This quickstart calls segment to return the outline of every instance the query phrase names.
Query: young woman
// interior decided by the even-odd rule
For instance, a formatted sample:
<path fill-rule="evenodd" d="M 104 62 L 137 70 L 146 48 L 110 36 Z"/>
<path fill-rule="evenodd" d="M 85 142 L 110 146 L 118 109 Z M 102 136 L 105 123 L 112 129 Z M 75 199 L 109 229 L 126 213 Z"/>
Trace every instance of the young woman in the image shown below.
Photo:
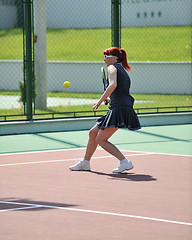
<path fill-rule="evenodd" d="M 133 168 L 133 165 L 131 161 L 125 158 L 125 156 L 120 152 L 118 148 L 107 140 L 120 128 L 127 128 L 130 130 L 137 130 L 141 128 L 138 118 L 133 108 L 134 98 L 129 94 L 130 86 L 130 79 L 128 74 L 125 70 L 125 68 L 128 72 L 131 68 L 127 61 L 127 55 L 124 49 L 120 49 L 116 47 L 114 47 L 104 50 L 104 62 L 106 63 L 108 74 L 109 85 L 106 90 L 98 101 L 94 104 L 92 109 L 93 111 L 98 108 L 103 101 L 107 100 L 110 106 L 109 108 L 110 110 L 103 116 L 96 121 L 96 125 L 89 131 L 89 138 L 84 159 L 75 165 L 70 167 L 70 170 L 75 171 L 90 171 L 90 161 L 92 156 L 96 149 L 98 144 L 105 150 L 111 154 L 118 159 L 120 163 L 116 169 L 113 169 L 113 173 L 120 173 L 126 170 L 129 170 Z"/>

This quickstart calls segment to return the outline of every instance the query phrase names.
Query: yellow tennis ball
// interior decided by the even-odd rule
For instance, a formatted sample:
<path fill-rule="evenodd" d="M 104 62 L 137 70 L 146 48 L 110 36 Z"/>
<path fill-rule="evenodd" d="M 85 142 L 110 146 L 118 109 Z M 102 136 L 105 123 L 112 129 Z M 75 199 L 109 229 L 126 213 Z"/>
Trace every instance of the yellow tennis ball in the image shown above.
<path fill-rule="evenodd" d="M 63 85 L 64 85 L 65 88 L 69 88 L 70 86 L 70 82 L 66 81 L 65 81 Z"/>

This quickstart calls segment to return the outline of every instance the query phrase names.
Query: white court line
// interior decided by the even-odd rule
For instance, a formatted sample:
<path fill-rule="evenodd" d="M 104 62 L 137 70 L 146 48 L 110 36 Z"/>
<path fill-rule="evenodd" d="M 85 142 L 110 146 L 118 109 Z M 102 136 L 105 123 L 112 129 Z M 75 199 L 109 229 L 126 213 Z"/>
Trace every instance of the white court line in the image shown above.
<path fill-rule="evenodd" d="M 78 158 L 80 159 L 76 158 L 71 158 L 73 159 L 69 159 L 53 160 L 42 161 L 28 162 L 14 163 L 4 164 L 0 164 L 0 167 L 12 166 L 21 165 L 39 164 L 46 163 L 54 163 L 58 162 L 73 161 L 78 161 L 82 159 Z M 151 155 L 147 153 L 148 154 L 144 153 L 145 154 L 140 153 L 142 154 L 129 154 L 124 156 L 130 156 L 128 157 L 134 156 L 147 155 Z M 96 157 L 92 157 L 92 159 L 107 158 L 111 158 L 114 156 L 100 156 Z"/>
<path fill-rule="evenodd" d="M 84 147 L 80 148 L 74 148 L 64 149 L 52 150 L 38 151 L 23 152 L 11 153 L 0 154 L 0 156 L 5 156 L 14 155 L 31 154 L 35 153 L 33 154 L 39 153 L 43 153 L 56 152 L 69 151 L 78 150 L 87 149 Z"/>
<path fill-rule="evenodd" d="M 12 211 L 21 210 L 25 210 L 38 208 L 40 207 L 35 205 L 34 206 L 28 207 L 14 208 L 10 209 L 6 209 L 0 210 L 0 212 L 5 212 Z"/>
<path fill-rule="evenodd" d="M 127 151 L 131 153 L 131 152 L 136 153 L 134 152 L 139 153 L 154 154 L 160 155 L 175 156 L 188 157 L 192 157 L 192 155 L 183 155 L 179 154 L 165 153 L 151 152 L 138 151 L 124 150 L 120 150 L 122 151 L 126 151 L 127 153 Z"/>
<path fill-rule="evenodd" d="M 91 210 L 81 209 L 71 208 L 54 206 L 46 205 L 38 205 L 25 203 L 13 202 L 0 201 L 0 203 L 14 204 L 18 205 L 31 206 L 32 209 L 33 208 L 39 208 L 39 207 L 43 208 L 47 208 L 64 210 L 80 212 L 91 213 L 97 214 L 114 216 L 130 218 L 134 218 L 138 219 L 154 221 L 161 222 L 176 224 L 183 225 L 192 226 L 192 223 L 176 221 L 164 219 L 159 218 L 145 217 L 141 216 L 124 214 L 118 213 L 108 212 Z M 18 210 L 20 209 L 18 208 L 14 208 L 12 209 L 7 209 L 7 211 L 13 211 Z M 23 210 L 30 208 L 30 207 L 24 207 L 23 206 Z M 1 212 L 6 210 L 4 210 L 0 211 Z M 22 208 L 20 208 L 21 211 L 22 209 Z"/>
<path fill-rule="evenodd" d="M 23 152 L 12 153 L 0 154 L 0 158 L 2 156 L 19 155 L 28 154 L 45 153 L 53 152 L 68 151 L 78 150 L 87 149 L 84 147 L 80 148 L 75 148 L 67 149 L 51 150 L 39 151 Z M 166 155 L 175 156 L 192 157 L 192 155 L 177 154 L 165 153 L 152 152 L 138 151 L 124 150 L 120 150 L 122 151 L 131 152 L 138 153 L 155 154 Z M 100 148 L 96 149 L 99 150 L 103 150 Z"/>

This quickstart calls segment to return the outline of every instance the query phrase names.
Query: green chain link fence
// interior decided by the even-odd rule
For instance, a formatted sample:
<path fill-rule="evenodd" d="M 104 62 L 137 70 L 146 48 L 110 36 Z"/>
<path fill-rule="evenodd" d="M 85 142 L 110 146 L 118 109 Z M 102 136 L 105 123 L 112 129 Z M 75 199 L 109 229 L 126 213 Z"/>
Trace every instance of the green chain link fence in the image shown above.
<path fill-rule="evenodd" d="M 128 54 L 128 60 L 133 69 L 129 73 L 132 80 L 131 93 L 136 98 L 135 108 L 138 113 L 192 111 L 191 56 L 191 0 L 104 0 L 72 0 L 43 0 L 39 1 L 7 0 L 0 0 L 0 121 L 23 120 L 30 119 L 30 105 L 33 109 L 31 118 L 36 119 L 74 117 L 78 117 L 100 115 L 107 111 L 108 107 L 103 104 L 96 113 L 91 112 L 92 106 L 99 97 L 103 91 L 100 68 L 105 66 L 103 59 L 103 50 L 113 45 L 124 48 Z M 32 64 L 32 81 L 30 86 L 26 85 L 27 76 L 26 69 L 28 65 L 26 42 L 26 3 L 31 5 L 31 46 L 32 54 L 31 58 Z M 31 102 L 27 107 L 25 90 L 27 86 L 28 92 Z M 72 84 L 67 90 L 63 86 L 64 81 L 68 81 Z"/>

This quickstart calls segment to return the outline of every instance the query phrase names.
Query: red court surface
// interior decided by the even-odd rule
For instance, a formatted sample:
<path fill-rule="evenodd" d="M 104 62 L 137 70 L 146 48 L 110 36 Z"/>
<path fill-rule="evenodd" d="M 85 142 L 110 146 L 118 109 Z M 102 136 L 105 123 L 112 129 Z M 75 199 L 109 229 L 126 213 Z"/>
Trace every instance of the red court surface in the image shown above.
<path fill-rule="evenodd" d="M 191 171 L 192 159 L 188 156 L 152 153 L 132 152 L 124 151 L 125 155 L 132 161 L 135 167 L 131 171 L 121 174 L 112 174 L 111 170 L 116 167 L 118 163 L 116 159 L 100 149 L 97 150 L 91 163 L 92 171 L 88 172 L 72 172 L 67 168 L 74 164 L 86 149 L 74 149 L 72 150 L 0 155 L 0 177 L 1 186 L 0 209 L 1 222 L 0 226 L 1 240 L 114 240 L 122 240 L 126 239 L 137 240 L 191 240 L 192 232 L 192 208 Z"/>

